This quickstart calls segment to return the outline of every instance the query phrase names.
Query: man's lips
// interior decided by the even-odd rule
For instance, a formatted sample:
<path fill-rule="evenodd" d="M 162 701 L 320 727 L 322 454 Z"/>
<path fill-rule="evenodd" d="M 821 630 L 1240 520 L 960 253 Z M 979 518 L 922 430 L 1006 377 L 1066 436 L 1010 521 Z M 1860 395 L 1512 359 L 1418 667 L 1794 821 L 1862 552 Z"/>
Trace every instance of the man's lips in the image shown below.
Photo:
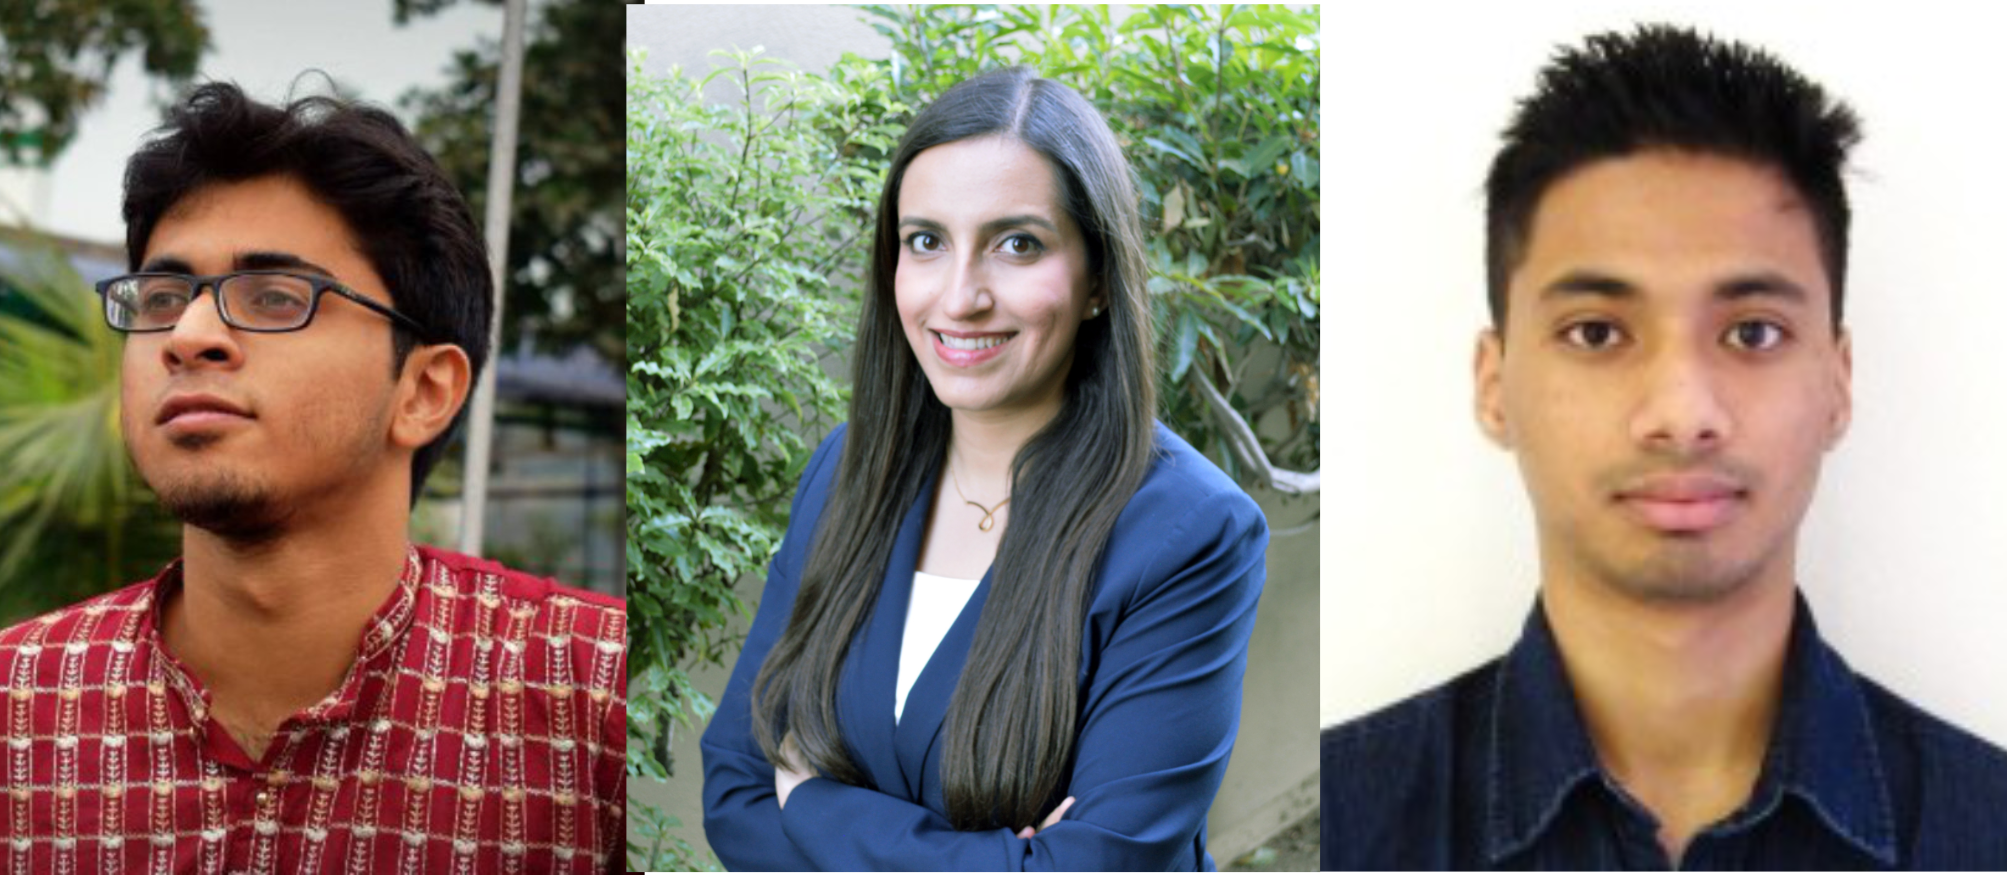
<path fill-rule="evenodd" d="M 178 428 L 189 428 L 255 418 L 247 409 L 218 396 L 198 393 L 173 395 L 160 405 L 156 418 L 156 425 Z"/>
<path fill-rule="evenodd" d="M 1670 533 L 1699 533 L 1721 527 L 1739 515 L 1747 500 L 1747 489 L 1735 479 L 1713 473 L 1685 473 L 1648 476 L 1626 485 L 1615 496 L 1618 503 L 1638 521 L 1651 528 Z"/>

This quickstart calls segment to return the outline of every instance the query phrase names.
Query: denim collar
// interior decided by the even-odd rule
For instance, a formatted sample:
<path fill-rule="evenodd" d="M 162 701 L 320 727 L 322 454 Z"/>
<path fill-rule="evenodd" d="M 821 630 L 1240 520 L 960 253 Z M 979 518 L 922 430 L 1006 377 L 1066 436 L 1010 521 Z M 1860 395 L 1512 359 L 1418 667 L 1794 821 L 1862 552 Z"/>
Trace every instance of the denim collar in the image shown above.
<path fill-rule="evenodd" d="M 1819 635 L 1802 592 L 1797 598 L 1778 714 L 1761 775 L 1749 801 L 1727 819 L 1710 826 L 1700 834 L 1725 837 L 1756 827 L 1775 811 L 1787 793 L 1805 801 L 1827 829 L 1886 866 L 1898 862 L 1891 805 L 1864 693 L 1855 674 Z M 1594 780 L 1619 799 L 1630 800 L 1602 767 L 1583 723 L 1541 603 L 1537 600 L 1520 637 L 1497 671 L 1489 736 L 1485 853 L 1493 866 L 1529 847 L 1550 829 L 1570 794 L 1584 781 Z"/>

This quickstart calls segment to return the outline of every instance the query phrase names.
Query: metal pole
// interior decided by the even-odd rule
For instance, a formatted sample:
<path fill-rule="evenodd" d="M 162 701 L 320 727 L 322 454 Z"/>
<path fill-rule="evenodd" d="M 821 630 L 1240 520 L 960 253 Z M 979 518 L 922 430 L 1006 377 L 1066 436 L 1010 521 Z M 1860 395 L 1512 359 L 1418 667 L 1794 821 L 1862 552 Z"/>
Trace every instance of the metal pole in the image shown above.
<path fill-rule="evenodd" d="M 465 468 L 459 551 L 473 556 L 483 553 L 485 511 L 493 432 L 496 374 L 503 351 L 500 347 L 504 308 L 509 222 L 515 172 L 524 39 L 525 0 L 507 0 L 494 132 L 491 147 L 485 222 L 486 242 L 491 261 L 494 301 L 490 337 L 491 353 L 472 400 Z"/>

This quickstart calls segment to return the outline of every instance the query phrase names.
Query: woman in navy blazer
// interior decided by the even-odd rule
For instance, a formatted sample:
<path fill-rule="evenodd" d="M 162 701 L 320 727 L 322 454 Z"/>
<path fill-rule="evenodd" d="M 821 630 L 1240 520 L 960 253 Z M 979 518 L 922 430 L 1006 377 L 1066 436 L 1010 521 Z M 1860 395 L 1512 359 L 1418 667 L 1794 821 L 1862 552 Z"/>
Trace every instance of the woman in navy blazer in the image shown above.
<path fill-rule="evenodd" d="M 990 74 L 952 88 L 917 118 L 895 155 L 881 202 L 871 284 L 860 327 L 851 420 L 828 437 L 808 462 L 750 634 L 703 741 L 706 838 L 728 868 L 774 870 L 1211 870 L 1204 827 L 1237 733 L 1246 654 L 1265 572 L 1266 522 L 1254 502 L 1200 453 L 1154 420 L 1152 343 L 1137 204 L 1127 165 L 1105 123 L 1077 93 L 1020 69 Z M 956 575 L 978 581 L 957 614 L 922 608 L 916 589 Z M 946 626 L 930 654 L 914 629 L 931 621 Z"/>

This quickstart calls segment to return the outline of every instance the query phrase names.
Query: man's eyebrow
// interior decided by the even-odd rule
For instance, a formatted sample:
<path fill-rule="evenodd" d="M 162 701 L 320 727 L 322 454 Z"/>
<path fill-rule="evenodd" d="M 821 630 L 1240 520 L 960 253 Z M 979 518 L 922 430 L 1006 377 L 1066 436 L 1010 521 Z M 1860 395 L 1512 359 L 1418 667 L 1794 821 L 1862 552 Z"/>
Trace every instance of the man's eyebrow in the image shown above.
<path fill-rule="evenodd" d="M 1056 235 L 1060 231 L 1053 222 L 1040 215 L 1032 214 L 1020 214 L 992 219 L 979 226 L 979 236 L 988 236 L 996 231 L 1006 227 L 1025 225 L 1040 227 Z M 945 232 L 947 227 L 936 221 L 922 216 L 901 216 L 899 227 L 911 226 L 932 231 Z"/>
<path fill-rule="evenodd" d="M 1775 298 L 1799 304 L 1809 301 L 1809 294 L 1802 286 L 1782 274 L 1772 271 L 1759 271 L 1750 273 L 1733 275 L 1714 284 L 1713 296 L 1717 301 L 1731 302 L 1760 297 Z M 1540 297 L 1544 300 L 1580 296 L 1598 297 L 1616 300 L 1631 300 L 1639 295 L 1639 289 L 1628 280 L 1595 271 L 1572 271 L 1542 287 Z"/>
<path fill-rule="evenodd" d="M 1736 276 L 1717 284 L 1714 297 L 1724 301 L 1736 301 L 1757 297 L 1779 298 L 1794 304 L 1804 304 L 1810 300 L 1810 296 L 1802 286 L 1779 273 L 1768 271 Z"/>
<path fill-rule="evenodd" d="M 332 272 L 295 254 L 276 251 L 253 251 L 237 254 L 233 260 L 232 270 L 298 270 L 332 278 Z M 143 263 L 140 272 L 157 272 L 190 274 L 194 273 L 190 263 L 176 256 L 158 256 Z"/>
<path fill-rule="evenodd" d="M 333 273 L 327 269 L 291 253 L 272 251 L 252 251 L 238 254 L 234 260 L 234 268 L 238 270 L 301 270 L 323 276 L 333 278 Z"/>
<path fill-rule="evenodd" d="M 1634 299 L 1639 294 L 1637 288 L 1630 282 L 1614 276 L 1598 272 L 1577 270 L 1569 272 L 1545 285 L 1539 292 L 1539 297 L 1544 300 L 1581 296 L 1588 296 L 1622 300 Z"/>

